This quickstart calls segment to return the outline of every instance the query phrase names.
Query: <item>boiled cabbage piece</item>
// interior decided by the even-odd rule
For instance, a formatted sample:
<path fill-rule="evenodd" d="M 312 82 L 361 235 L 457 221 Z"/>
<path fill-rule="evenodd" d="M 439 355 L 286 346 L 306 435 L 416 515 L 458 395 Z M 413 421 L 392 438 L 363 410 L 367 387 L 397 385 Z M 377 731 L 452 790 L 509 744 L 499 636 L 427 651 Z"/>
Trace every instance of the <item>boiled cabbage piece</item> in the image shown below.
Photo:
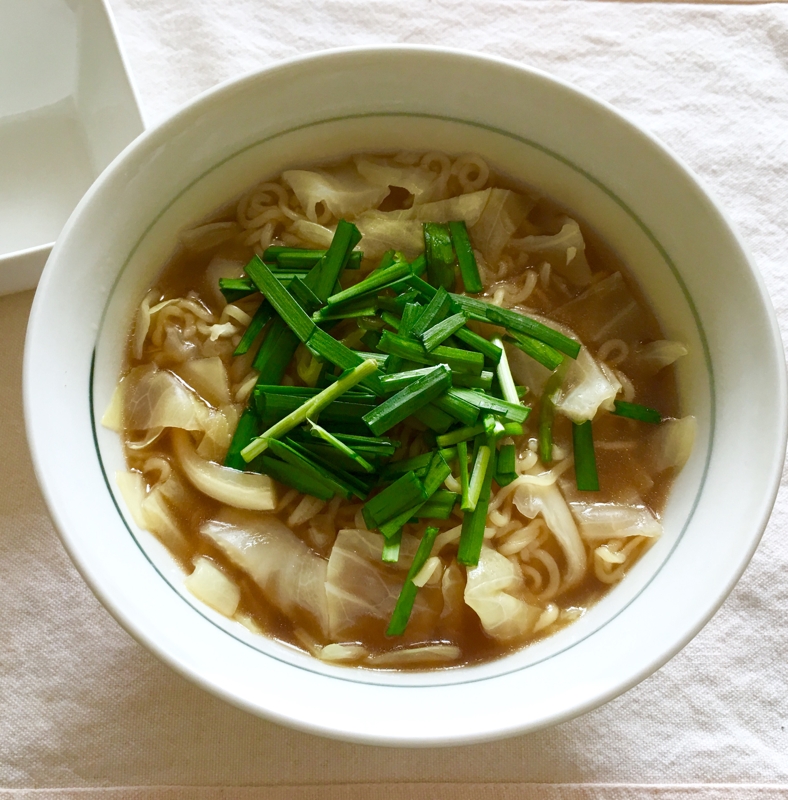
<path fill-rule="evenodd" d="M 411 260 L 424 250 L 423 227 L 421 222 L 411 219 L 402 219 L 391 215 L 391 212 L 375 212 L 364 213 L 354 221 L 362 235 L 362 239 L 359 248 L 363 251 L 366 258 L 378 259 L 389 249 L 400 251 Z"/>
<path fill-rule="evenodd" d="M 354 161 L 359 174 L 371 184 L 380 187 L 402 187 L 412 195 L 414 204 L 418 204 L 428 200 L 437 176 L 430 170 L 417 165 L 403 165 L 387 163 L 369 156 L 355 156 Z"/>
<path fill-rule="evenodd" d="M 569 325 L 579 336 L 582 341 L 599 345 L 610 339 L 618 339 L 628 342 L 637 342 L 649 339 L 649 328 L 647 320 L 621 274 L 617 272 L 594 284 L 577 297 L 557 308 L 552 314 L 556 319 Z"/>
<path fill-rule="evenodd" d="M 329 624 L 326 582 L 328 562 L 317 555 L 286 526 L 274 516 L 266 514 L 252 514 L 232 509 L 227 509 L 201 526 L 200 532 L 209 539 L 238 567 L 245 571 L 257 584 L 271 604 L 291 617 L 305 615 L 317 625 L 324 635 L 328 634 Z"/>
<path fill-rule="evenodd" d="M 201 430 L 205 434 L 198 450 L 202 457 L 220 460 L 226 452 L 237 424 L 239 413 L 238 406 L 228 404 L 214 409 L 172 372 L 158 368 L 154 363 L 132 369 L 120 384 L 123 404 L 123 420 L 127 430 L 147 433 L 140 441 L 148 445 L 167 428 L 196 432 Z M 223 386 L 227 381 L 226 373 L 219 359 L 199 359 L 194 370 L 186 370 L 187 375 L 207 391 L 211 379 L 213 388 L 210 393 L 222 399 Z"/>
<path fill-rule="evenodd" d="M 657 340 L 637 348 L 635 356 L 636 360 L 646 373 L 652 375 L 689 353 L 687 347 L 681 342 L 669 340 Z"/>
<path fill-rule="evenodd" d="M 465 596 L 465 603 L 476 612 L 486 633 L 501 641 L 508 641 L 524 636 L 531 632 L 541 616 L 542 609 L 525 601 L 526 588 L 520 569 L 507 558 L 485 544 L 482 548 L 477 566 L 468 569 Z"/>
<path fill-rule="evenodd" d="M 138 471 L 118 471 L 115 475 L 117 485 L 136 524 L 141 528 L 151 532 L 177 557 L 184 557 L 188 551 L 187 541 L 177 521 L 177 511 L 186 509 L 191 496 L 176 472 L 170 472 L 168 478 L 154 485 L 148 492 L 144 476 Z"/>
<path fill-rule="evenodd" d="M 407 565 L 411 564 L 420 540 L 405 533 L 402 538 L 399 563 L 389 564 L 381 560 L 383 539 L 379 534 L 364 530 L 346 529 L 339 532 L 329 559 L 326 586 L 331 638 L 335 640 L 354 640 L 363 632 L 365 621 L 376 620 L 385 625 L 390 619 L 407 573 Z M 411 637 L 421 631 L 431 631 L 441 612 L 443 602 L 440 588 L 425 587 L 418 592 L 405 637 Z"/>
<path fill-rule="evenodd" d="M 461 655 L 460 649 L 455 645 L 441 643 L 435 644 L 403 648 L 367 657 L 367 662 L 372 665 L 382 667 L 392 667 L 407 666 L 411 664 L 428 662 L 436 664 L 456 661 Z"/>
<path fill-rule="evenodd" d="M 204 430 L 212 411 L 202 400 L 171 372 L 159 369 L 154 363 L 132 369 L 123 380 L 124 420 L 126 428 L 135 431 L 170 427 L 193 431 Z"/>
<path fill-rule="evenodd" d="M 277 518 L 267 514 L 253 514 L 228 508 L 201 527 L 201 533 L 212 541 L 259 585 L 269 602 L 291 618 L 305 615 L 316 624 L 328 642 L 353 642 L 362 639 L 370 620 L 383 629 L 390 618 L 407 573 L 407 568 L 418 546 L 418 540 L 408 535 L 402 537 L 400 564 L 388 564 L 381 561 L 382 541 L 381 535 L 364 530 L 340 530 L 328 561 L 318 555 Z M 431 632 L 439 617 L 443 604 L 441 589 L 428 587 L 419 590 L 404 641 Z"/>
<path fill-rule="evenodd" d="M 646 506 L 614 503 L 598 503 L 570 502 L 569 506 L 578 525 L 581 536 L 588 541 L 595 542 L 618 538 L 626 538 L 634 536 L 659 537 L 662 532 L 662 524 Z"/>
<path fill-rule="evenodd" d="M 556 273 L 567 279 L 571 283 L 578 286 L 587 286 L 591 281 L 592 274 L 585 255 L 585 243 L 578 222 L 565 217 L 561 230 L 556 235 L 537 235 L 527 236 L 516 240 L 516 245 L 529 253 L 538 256 L 539 260 L 548 262 Z"/>
<path fill-rule="evenodd" d="M 216 246 L 233 238 L 239 233 L 239 225 L 235 222 L 216 222 L 204 224 L 194 228 L 183 230 L 180 235 L 180 240 L 184 247 L 195 253 L 200 252 Z"/>
<path fill-rule="evenodd" d="M 293 223 L 292 232 L 300 238 L 308 243 L 314 244 L 319 248 L 328 249 L 333 239 L 334 233 L 333 229 L 308 220 L 303 220 L 299 219 Z"/>
<path fill-rule="evenodd" d="M 212 562 L 203 556 L 196 560 L 193 572 L 184 581 L 184 585 L 195 597 L 225 616 L 232 617 L 236 612 L 240 599 L 240 590 L 236 583 Z"/>
<path fill-rule="evenodd" d="M 492 264 L 498 261 L 504 249 L 524 221 L 535 204 L 534 199 L 520 193 L 500 188 L 489 189 L 489 198 L 478 221 L 469 226 L 472 241 L 475 247 L 480 250 L 486 261 Z"/>
<path fill-rule="evenodd" d="M 337 218 L 355 217 L 366 209 L 377 207 L 389 193 L 388 186 L 373 185 L 359 174 L 353 166 L 327 171 L 288 170 L 282 174 L 283 179 L 290 185 L 310 220 L 315 221 L 317 217 L 316 206 L 321 203 Z"/>
<path fill-rule="evenodd" d="M 532 519 L 540 514 L 561 548 L 565 558 L 565 574 L 563 578 L 563 588 L 571 587 L 579 582 L 585 574 L 587 561 L 585 549 L 576 524 L 568 505 L 557 485 L 538 485 L 525 483 L 518 486 L 515 491 L 513 501 L 518 510 L 527 518 Z"/>
<path fill-rule="evenodd" d="M 615 398 L 622 387 L 616 376 L 599 362 L 594 359 L 587 348 L 583 345 L 576 360 L 565 358 L 566 372 L 555 406 L 556 410 L 578 423 L 593 419 L 599 409 L 613 410 Z M 552 373 L 543 366 L 512 345 L 504 344 L 513 376 L 519 384 L 527 386 L 535 396 L 540 396 L 547 380 Z"/>
<path fill-rule="evenodd" d="M 605 369 L 591 355 L 584 345 L 576 359 L 571 361 L 561 388 L 560 396 L 555 404 L 556 410 L 578 423 L 593 419 L 599 409 L 614 410 L 614 403 L 616 396 L 621 389 L 621 384 L 609 369 Z"/>
<path fill-rule="evenodd" d="M 214 407 L 218 407 L 230 404 L 231 400 L 227 371 L 222 360 L 217 356 L 212 357 L 193 359 L 186 362 L 178 368 L 179 376 L 202 398 Z"/>
<path fill-rule="evenodd" d="M 424 251 L 423 222 L 444 222 L 463 219 L 469 227 L 477 222 L 487 204 L 492 190 L 487 189 L 448 199 L 417 205 L 407 209 L 384 212 L 375 210 L 367 211 L 359 216 L 354 222 L 363 236 L 360 247 L 368 258 L 377 258 L 389 249 L 399 250 L 412 259 Z"/>
<path fill-rule="evenodd" d="M 657 472 L 661 472 L 669 468 L 681 469 L 691 454 L 697 433 L 697 422 L 695 416 L 688 416 L 678 419 L 671 419 L 663 421 L 652 433 L 650 451 L 654 453 L 654 466 Z"/>
<path fill-rule="evenodd" d="M 193 449 L 189 435 L 185 431 L 175 430 L 172 434 L 173 443 L 176 456 L 181 467 L 188 480 L 202 493 L 218 501 L 237 508 L 259 511 L 269 511 L 275 509 L 277 502 L 276 484 L 270 476 L 252 472 L 242 471 L 226 467 L 200 457 Z"/>

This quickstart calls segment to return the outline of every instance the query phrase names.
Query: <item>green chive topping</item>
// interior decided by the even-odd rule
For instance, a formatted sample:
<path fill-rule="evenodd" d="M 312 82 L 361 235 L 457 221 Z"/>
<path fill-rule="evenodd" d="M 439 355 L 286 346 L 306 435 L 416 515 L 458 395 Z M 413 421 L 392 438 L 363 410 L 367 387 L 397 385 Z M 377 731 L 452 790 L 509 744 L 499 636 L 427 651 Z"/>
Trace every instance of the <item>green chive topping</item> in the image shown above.
<path fill-rule="evenodd" d="M 460 328 L 454 334 L 455 337 L 468 346 L 482 353 L 485 357 L 495 364 L 498 364 L 503 354 L 503 349 L 499 339 L 490 341 L 467 328 Z M 467 312 L 461 312 L 468 318 Z"/>
<path fill-rule="evenodd" d="M 497 469 L 495 477 L 496 482 L 502 487 L 507 485 L 512 482 L 517 478 L 516 465 L 516 448 L 514 444 L 504 444 L 499 449 L 498 456 L 496 465 Z"/>
<path fill-rule="evenodd" d="M 328 443 L 345 456 L 353 461 L 367 473 L 373 473 L 376 469 L 360 455 L 345 443 L 316 423 L 308 419 L 307 421 L 310 427 L 312 435 Z"/>
<path fill-rule="evenodd" d="M 564 356 L 553 347 L 535 338 L 523 334 L 513 333 L 509 340 L 518 348 L 551 371 L 553 371 L 563 363 Z"/>
<path fill-rule="evenodd" d="M 425 350 L 432 351 L 439 345 L 452 335 L 460 330 L 466 324 L 467 318 L 464 313 L 460 312 L 449 317 L 436 324 L 423 333 L 417 336 Z"/>
<path fill-rule="evenodd" d="M 563 376 L 556 372 L 546 381 L 541 398 L 538 432 L 538 454 L 543 463 L 548 464 L 552 461 L 553 439 L 553 426 L 555 411 L 555 403 L 559 395 Z"/>
<path fill-rule="evenodd" d="M 619 416 L 654 424 L 658 424 L 662 422 L 662 417 L 659 411 L 639 404 L 616 400 L 614 404 L 615 408 L 613 413 Z"/>
<path fill-rule="evenodd" d="M 341 272 L 350 260 L 352 249 L 361 241 L 361 235 L 355 225 L 344 220 L 340 220 L 329 248 L 321 259 L 309 273 L 305 280 L 309 287 L 321 301 L 325 302 L 333 291 Z"/>
<path fill-rule="evenodd" d="M 299 344 L 299 339 L 281 318 L 277 317 L 272 323 L 258 351 L 252 366 L 258 371 L 266 382 L 280 382 Z"/>
<path fill-rule="evenodd" d="M 577 489 L 581 491 L 599 491 L 599 483 L 593 442 L 592 425 L 590 419 L 580 424 L 572 423 L 574 459 Z"/>
<path fill-rule="evenodd" d="M 397 563 L 399 558 L 402 534 L 402 528 L 398 532 L 388 539 L 384 540 L 384 544 L 381 558 L 383 562 L 392 563 Z"/>
<path fill-rule="evenodd" d="M 446 490 L 437 490 L 420 508 L 415 516 L 419 518 L 444 519 L 449 518 L 455 505 L 460 497 L 457 493 Z"/>
<path fill-rule="evenodd" d="M 455 250 L 464 286 L 466 292 L 473 293 L 482 292 L 484 288 L 480 276 L 474 252 L 471 245 L 465 221 L 451 221 L 448 225 Z"/>
<path fill-rule="evenodd" d="M 254 342 L 265 326 L 270 320 L 274 313 L 272 306 L 265 299 L 258 307 L 253 316 L 233 354 L 235 356 L 242 355 L 248 352 L 251 346 Z"/>
<path fill-rule="evenodd" d="M 451 372 L 445 365 L 438 365 L 427 374 L 417 379 L 386 400 L 363 417 L 364 421 L 375 435 L 380 435 L 418 410 L 436 398 L 451 385 Z"/>
<path fill-rule="evenodd" d="M 331 487 L 321 479 L 305 472 L 301 467 L 293 465 L 267 455 L 263 455 L 254 459 L 249 465 L 249 469 L 268 475 L 277 481 L 298 491 L 318 498 L 324 501 L 328 501 L 332 499 L 335 493 Z"/>
<path fill-rule="evenodd" d="M 266 262 L 275 262 L 278 268 L 285 270 L 304 270 L 311 269 L 325 256 L 327 251 L 318 249 L 295 248 L 280 246 L 271 246 L 264 251 L 262 259 Z M 362 251 L 351 251 L 345 269 L 359 269 L 363 256 Z"/>
<path fill-rule="evenodd" d="M 242 449 L 248 445 L 258 434 L 260 421 L 253 407 L 249 406 L 242 412 L 224 461 L 224 466 L 238 470 L 245 470 L 248 466 L 240 454 Z"/>
<path fill-rule="evenodd" d="M 425 531 L 406 577 L 405 582 L 395 606 L 392 617 L 386 632 L 386 636 L 399 636 L 403 634 L 407 626 L 413 607 L 418 590 L 413 581 L 428 559 L 438 533 L 438 527 L 428 527 Z"/>
<path fill-rule="evenodd" d="M 552 460 L 554 414 L 568 360 L 577 357 L 582 345 L 552 327 L 479 298 L 453 293 L 458 267 L 464 291 L 476 294 L 484 290 L 465 222 L 423 223 L 425 252 L 410 263 L 402 253 L 390 249 L 368 275 L 345 289 L 344 269 L 359 269 L 364 253 L 354 250 L 362 237 L 355 225 L 340 219 L 328 250 L 273 246 L 247 264 L 245 278 L 220 279 L 219 286 L 229 303 L 261 292 L 263 298 L 234 352 L 241 356 L 260 344 L 251 366 L 261 374 L 232 439 L 224 462 L 230 468 L 263 472 L 286 485 L 326 501 L 336 496 L 361 499 L 365 524 L 383 536 L 382 560 L 398 563 L 404 526 L 420 519 L 449 519 L 458 503 L 464 513 L 457 560 L 468 567 L 478 564 L 494 479 L 501 488 L 517 479 L 515 443 L 499 444 L 505 436 L 522 436 L 531 409 L 520 401 L 528 390 L 515 384 L 503 343 L 504 339 L 552 371 L 539 402 L 538 451 L 545 464 Z M 387 635 L 402 635 L 409 620 L 417 590 L 413 580 L 428 558 L 438 530 L 427 527 L 396 606 Z M 577 487 L 584 492 L 599 488 L 590 422 L 572 426 Z M 423 431 L 419 445 L 429 452 L 391 462 L 401 445 L 383 435 L 402 422 Z M 614 414 L 646 422 L 661 422 L 659 412 L 638 404 L 616 401 Z M 502 327 L 506 333 L 489 339 L 467 327 L 470 320 Z M 456 462 L 460 493 L 443 488 Z M 286 373 L 301 380 L 299 386 L 282 386 Z"/>
<path fill-rule="evenodd" d="M 503 398 L 510 403 L 515 404 L 519 404 L 520 399 L 510 368 L 503 344 L 500 338 L 493 338 L 493 343 L 499 347 L 501 351 L 501 357 L 497 365 L 496 373 Z"/>
<path fill-rule="evenodd" d="M 280 438 L 299 425 L 303 424 L 308 418 L 314 416 L 366 377 L 373 374 L 377 369 L 377 364 L 372 359 L 364 361 L 336 382 L 308 400 L 270 428 L 244 448 L 241 452 L 242 457 L 248 462 L 266 450 L 270 439 Z"/>
<path fill-rule="evenodd" d="M 412 472 L 408 472 L 365 503 L 362 507 L 362 513 L 368 529 L 376 529 L 395 518 L 414 506 L 427 500 L 423 482 Z"/>
<path fill-rule="evenodd" d="M 476 566 L 478 562 L 484 538 L 484 531 L 491 492 L 492 481 L 495 470 L 496 450 L 491 446 L 489 459 L 474 511 L 464 514 L 457 558 L 459 563 L 468 566 Z"/>
<path fill-rule="evenodd" d="M 376 270 L 365 279 L 351 287 L 336 294 L 331 295 L 327 300 L 327 304 L 331 306 L 340 304 L 379 290 L 389 286 L 400 279 L 412 275 L 411 268 L 408 263 L 398 262 L 387 268 Z"/>
<path fill-rule="evenodd" d="M 467 441 L 464 440 L 457 443 L 457 455 L 459 474 L 459 480 L 461 488 L 461 508 L 465 508 L 470 505 L 469 490 L 469 481 L 468 460 Z"/>
<path fill-rule="evenodd" d="M 219 278 L 219 288 L 228 303 L 232 303 L 257 292 L 258 290 L 250 279 L 240 278 L 236 279 L 228 278 Z"/>
<path fill-rule="evenodd" d="M 432 223 L 426 222 L 423 226 L 425 246 L 426 268 L 430 283 L 436 287 L 442 287 L 449 291 L 453 290 L 455 282 L 455 254 L 448 225 L 440 223 Z"/>
<path fill-rule="evenodd" d="M 464 511 L 474 511 L 479 500 L 482 490 L 491 456 L 492 448 L 487 445 L 483 445 L 478 448 L 469 482 L 467 497 L 464 501 L 465 505 L 461 506 Z"/>
<path fill-rule="evenodd" d="M 306 343 L 315 329 L 314 323 L 290 293 L 276 278 L 268 267 L 259 258 L 255 256 L 246 267 L 247 272 L 256 285 L 283 320 L 302 342 Z"/>
<path fill-rule="evenodd" d="M 452 305 L 451 297 L 444 287 L 440 286 L 426 305 L 418 318 L 412 325 L 409 331 L 415 337 L 419 337 L 432 327 L 439 323 L 449 315 Z"/>

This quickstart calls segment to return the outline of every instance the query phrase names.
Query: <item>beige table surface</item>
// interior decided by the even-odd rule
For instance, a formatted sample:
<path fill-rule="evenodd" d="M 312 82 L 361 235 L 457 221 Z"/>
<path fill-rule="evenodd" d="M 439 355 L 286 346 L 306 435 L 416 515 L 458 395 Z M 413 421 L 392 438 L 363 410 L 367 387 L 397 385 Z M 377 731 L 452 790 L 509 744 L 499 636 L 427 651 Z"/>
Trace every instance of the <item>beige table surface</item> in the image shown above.
<path fill-rule="evenodd" d="M 32 292 L 0 299 L 0 754 L 0 798 L 271 798 L 275 800 L 401 798 L 445 800 L 707 798 L 723 800 L 788 797 L 788 499 L 784 490 L 755 559 L 726 603 L 700 635 L 666 666 L 624 696 L 583 717 L 545 731 L 492 744 L 445 749 L 400 750 L 344 744 L 288 730 L 229 707 L 172 672 L 127 635 L 99 605 L 71 565 L 47 517 L 25 443 L 21 407 L 21 367 L 24 333 Z M 780 4 L 716 5 L 584 2 L 572 0 L 494 1 L 411 0 L 394 3 L 371 0 L 110 0 L 149 125 L 216 83 L 277 59 L 330 46 L 393 41 L 457 46 L 504 56 L 548 70 L 608 100 L 651 129 L 694 168 L 724 205 L 749 243 L 769 287 L 784 330 L 788 327 L 788 135 L 788 7 Z"/>

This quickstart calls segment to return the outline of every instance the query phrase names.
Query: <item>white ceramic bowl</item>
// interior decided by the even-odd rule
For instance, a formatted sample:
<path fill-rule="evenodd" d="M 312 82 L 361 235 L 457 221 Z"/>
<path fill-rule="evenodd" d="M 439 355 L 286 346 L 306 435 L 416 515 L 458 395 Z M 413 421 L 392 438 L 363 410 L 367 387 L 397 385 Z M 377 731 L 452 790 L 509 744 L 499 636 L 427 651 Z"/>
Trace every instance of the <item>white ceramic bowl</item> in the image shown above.
<path fill-rule="evenodd" d="M 28 435 L 41 487 L 66 547 L 89 585 L 124 627 L 179 672 L 238 706 L 297 728 L 350 740 L 403 745 L 471 742 L 527 731 L 570 718 L 610 699 L 649 675 L 688 642 L 724 600 L 745 567 L 765 527 L 776 494 L 786 441 L 786 383 L 781 343 L 773 312 L 757 271 L 724 216 L 684 165 L 653 138 L 603 103 L 539 71 L 477 55 L 427 48 L 392 47 L 333 51 L 286 62 L 212 90 L 131 144 L 95 183 L 68 222 L 47 266 L 33 307 L 26 349 L 24 387 Z M 98 425 L 119 374 L 124 344 L 137 303 L 174 246 L 177 231 L 263 176 L 275 175 L 285 168 L 354 152 L 402 148 L 481 153 L 493 165 L 540 189 L 583 216 L 622 255 L 657 310 L 667 336 L 687 343 L 691 351 L 678 370 L 683 411 L 699 418 L 699 434 L 692 457 L 677 481 L 664 514 L 665 534 L 617 587 L 574 626 L 506 658 L 483 666 L 417 674 L 376 672 L 332 666 L 257 636 L 201 605 L 182 588 L 182 575 L 151 535 L 136 528 L 114 486 L 113 473 L 124 466 L 118 437 Z"/>

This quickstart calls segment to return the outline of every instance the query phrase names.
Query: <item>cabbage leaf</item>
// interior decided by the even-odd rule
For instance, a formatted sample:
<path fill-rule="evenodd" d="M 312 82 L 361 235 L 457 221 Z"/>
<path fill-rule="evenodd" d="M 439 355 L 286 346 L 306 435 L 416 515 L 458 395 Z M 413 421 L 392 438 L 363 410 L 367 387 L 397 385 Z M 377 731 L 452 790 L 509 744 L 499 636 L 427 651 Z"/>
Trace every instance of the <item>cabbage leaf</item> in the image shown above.
<path fill-rule="evenodd" d="M 328 611 L 325 585 L 328 562 L 316 554 L 276 517 L 266 514 L 252 514 L 227 508 L 201 526 L 201 533 L 219 547 L 235 565 L 242 569 L 255 581 L 269 601 L 282 612 L 296 618 L 306 615 L 317 623 L 324 635 L 328 630 Z"/>
<path fill-rule="evenodd" d="M 578 583 L 583 577 L 586 567 L 586 552 L 576 524 L 568 505 L 557 485 L 553 483 L 548 485 L 520 484 L 515 491 L 513 502 L 520 512 L 530 520 L 540 514 L 563 551 L 566 564 L 566 573 L 564 577 L 564 587 L 570 587 Z"/>
<path fill-rule="evenodd" d="M 476 612 L 486 633 L 500 641 L 509 641 L 530 633 L 541 615 L 542 609 L 523 600 L 525 585 L 521 571 L 507 558 L 485 544 L 482 549 L 477 566 L 467 569 L 467 580 L 464 597 L 466 604 Z"/>
<path fill-rule="evenodd" d="M 351 166 L 330 171 L 287 170 L 282 174 L 283 180 L 290 185 L 309 219 L 315 222 L 319 216 L 315 207 L 321 203 L 337 218 L 353 218 L 365 210 L 379 205 L 389 192 L 388 186 L 373 185 L 364 178 Z"/>
<path fill-rule="evenodd" d="M 570 502 L 569 506 L 578 525 L 581 536 L 587 541 L 596 542 L 618 538 L 626 538 L 634 536 L 643 536 L 653 538 L 659 537 L 662 532 L 662 525 L 650 510 L 645 506 L 614 503 L 598 503 Z"/>

